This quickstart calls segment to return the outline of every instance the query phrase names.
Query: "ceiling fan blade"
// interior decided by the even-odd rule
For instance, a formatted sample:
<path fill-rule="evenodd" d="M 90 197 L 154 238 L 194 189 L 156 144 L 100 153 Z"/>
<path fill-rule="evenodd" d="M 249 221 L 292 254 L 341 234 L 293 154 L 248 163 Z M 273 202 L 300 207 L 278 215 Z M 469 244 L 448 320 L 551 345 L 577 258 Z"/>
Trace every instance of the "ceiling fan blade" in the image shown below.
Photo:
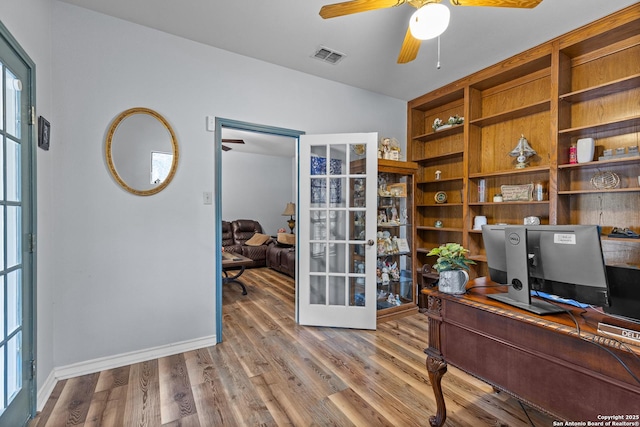
<path fill-rule="evenodd" d="M 518 8 L 535 8 L 543 0 L 450 0 L 451 4 L 457 6 L 482 6 L 495 7 Z"/>
<path fill-rule="evenodd" d="M 353 0 L 350 1 L 323 6 L 320 11 L 320 16 L 325 19 L 362 12 L 398 6 L 403 4 L 408 0 Z"/>
<path fill-rule="evenodd" d="M 421 42 L 421 41 L 413 37 L 408 27 L 400 52 L 398 58 L 397 63 L 401 64 L 410 62 L 416 59 Z"/>
<path fill-rule="evenodd" d="M 223 152 L 224 151 L 230 151 L 231 149 L 232 148 L 223 145 L 221 147 Z"/>
<path fill-rule="evenodd" d="M 223 138 L 222 141 L 224 143 L 236 143 L 245 144 L 245 141 L 241 139 L 227 139 Z"/>

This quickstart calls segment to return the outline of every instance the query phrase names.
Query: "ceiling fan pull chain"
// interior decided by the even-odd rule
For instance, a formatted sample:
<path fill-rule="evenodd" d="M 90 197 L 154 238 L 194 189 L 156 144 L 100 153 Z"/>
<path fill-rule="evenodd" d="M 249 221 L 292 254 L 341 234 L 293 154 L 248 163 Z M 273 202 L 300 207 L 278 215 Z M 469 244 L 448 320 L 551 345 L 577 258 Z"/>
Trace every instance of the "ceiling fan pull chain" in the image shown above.
<path fill-rule="evenodd" d="M 440 36 L 438 36 L 437 39 L 437 69 L 440 69 L 441 66 L 440 61 Z"/>

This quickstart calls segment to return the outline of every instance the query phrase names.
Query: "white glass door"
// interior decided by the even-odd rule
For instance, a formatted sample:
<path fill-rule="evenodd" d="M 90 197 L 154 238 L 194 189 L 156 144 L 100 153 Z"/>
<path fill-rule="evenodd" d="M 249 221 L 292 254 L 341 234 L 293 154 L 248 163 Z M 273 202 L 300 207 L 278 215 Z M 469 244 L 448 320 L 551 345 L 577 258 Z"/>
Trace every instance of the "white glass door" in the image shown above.
<path fill-rule="evenodd" d="M 299 263 L 297 287 L 297 305 L 298 323 L 308 325 L 368 329 L 376 329 L 376 249 L 374 243 L 376 239 L 377 133 L 361 134 L 305 135 L 300 136 L 299 177 L 298 248 Z"/>
<path fill-rule="evenodd" d="M 32 363 L 33 357 L 32 288 L 33 260 L 32 243 L 31 197 L 32 141 L 30 108 L 32 97 L 31 75 L 33 67 L 27 64 L 23 55 L 16 54 L 17 49 L 13 41 L 8 39 L 6 29 L 0 26 L 0 81 L 2 85 L 0 111 L 0 368 L 0 426 L 23 426 L 34 411 L 35 392 Z"/>

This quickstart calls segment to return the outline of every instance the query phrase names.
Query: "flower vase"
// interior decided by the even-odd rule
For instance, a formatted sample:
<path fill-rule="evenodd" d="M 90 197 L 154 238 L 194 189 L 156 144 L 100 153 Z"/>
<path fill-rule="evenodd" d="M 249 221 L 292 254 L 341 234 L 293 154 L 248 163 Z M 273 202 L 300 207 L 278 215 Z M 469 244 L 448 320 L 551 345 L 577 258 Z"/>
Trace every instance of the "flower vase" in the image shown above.
<path fill-rule="evenodd" d="M 467 272 L 463 270 L 451 270 L 447 271 L 443 271 L 439 273 L 438 289 L 441 292 L 457 295 L 465 293 L 467 284 L 469 280 L 469 276 Z"/>

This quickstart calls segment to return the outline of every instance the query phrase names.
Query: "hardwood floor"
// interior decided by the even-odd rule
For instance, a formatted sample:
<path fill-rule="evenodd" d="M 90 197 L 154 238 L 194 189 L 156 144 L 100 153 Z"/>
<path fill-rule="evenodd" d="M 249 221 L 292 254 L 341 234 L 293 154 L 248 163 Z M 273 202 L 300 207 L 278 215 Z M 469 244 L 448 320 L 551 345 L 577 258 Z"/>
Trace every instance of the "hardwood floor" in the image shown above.
<path fill-rule="evenodd" d="M 30 427 L 84 426 L 183 426 L 187 427 L 242 426 L 428 426 L 428 418 L 435 413 L 435 402 L 425 367 L 426 319 L 422 313 L 379 324 L 376 332 L 299 326 L 294 323 L 294 281 L 280 273 L 265 268 L 248 270 L 242 277 L 249 294 L 243 297 L 237 284 L 226 284 L 224 291 L 224 342 L 215 346 L 58 382 L 43 411 L 30 423 Z M 447 426 L 528 426 L 530 417 L 534 426 L 552 426 L 553 419 L 529 408 L 524 409 L 515 399 L 493 392 L 491 387 L 450 366 L 442 382 L 448 407 Z"/>

